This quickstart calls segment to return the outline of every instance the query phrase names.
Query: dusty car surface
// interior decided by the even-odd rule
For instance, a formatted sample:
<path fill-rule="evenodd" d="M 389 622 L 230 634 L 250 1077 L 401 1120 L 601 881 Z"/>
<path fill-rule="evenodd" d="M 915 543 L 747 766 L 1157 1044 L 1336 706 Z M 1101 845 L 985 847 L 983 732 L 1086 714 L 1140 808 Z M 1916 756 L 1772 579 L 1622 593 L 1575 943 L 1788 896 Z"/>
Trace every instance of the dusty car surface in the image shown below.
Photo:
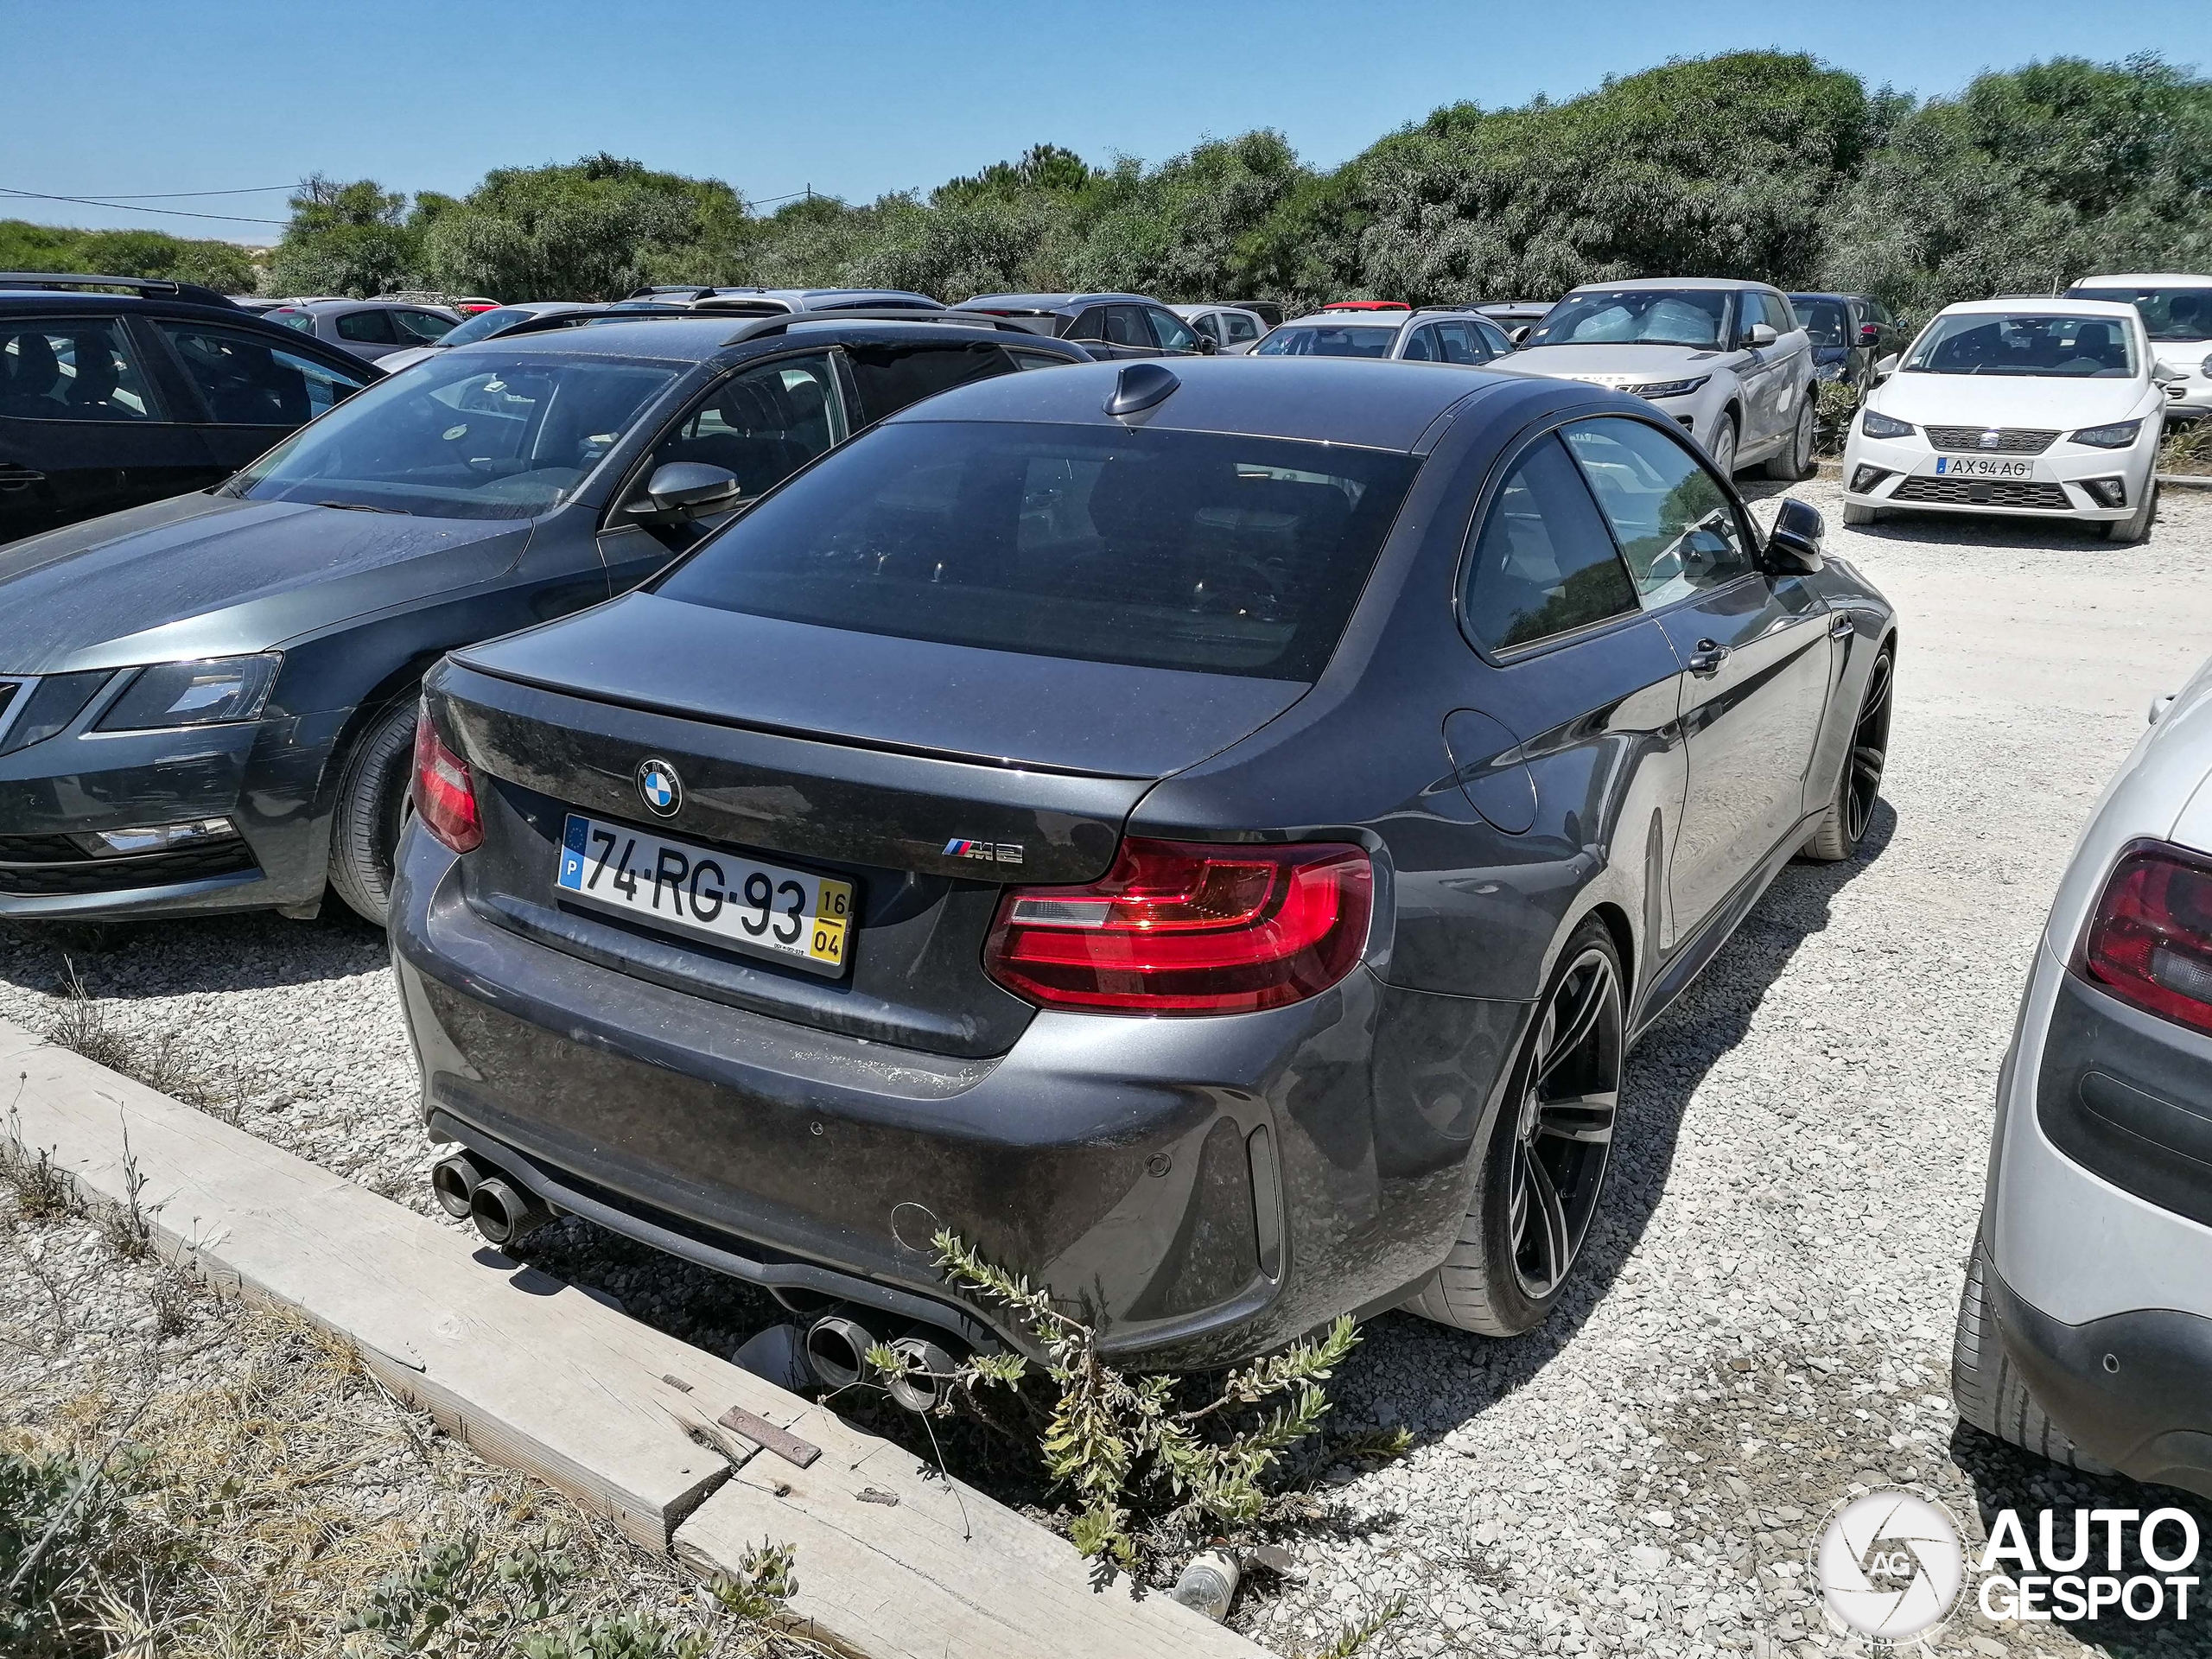
<path fill-rule="evenodd" d="M 1392 363 L 1227 359 L 1079 366 L 966 387 L 893 417 L 798 474 L 662 577 L 609 607 L 451 656 L 426 681 L 414 823 L 403 844 L 390 935 L 432 1135 L 460 1143 L 440 1191 L 498 1237 L 550 1205 L 877 1330 L 914 1319 L 971 1341 L 1027 1339 L 950 1298 L 929 1252 L 938 1226 L 1094 1308 L 1108 1351 L 1152 1364 L 1230 1358 L 1277 1344 L 1335 1313 L 1393 1304 L 1497 1335 L 1531 1328 L 1560 1298 L 1601 1198 L 1626 1046 L 1697 973 L 1792 855 L 1849 856 L 1878 790 L 1893 650 L 1890 606 L 1853 569 L 1819 553 L 1819 515 L 1789 503 L 1770 537 L 1680 429 L 1636 398 L 1539 376 L 1411 373 Z"/>

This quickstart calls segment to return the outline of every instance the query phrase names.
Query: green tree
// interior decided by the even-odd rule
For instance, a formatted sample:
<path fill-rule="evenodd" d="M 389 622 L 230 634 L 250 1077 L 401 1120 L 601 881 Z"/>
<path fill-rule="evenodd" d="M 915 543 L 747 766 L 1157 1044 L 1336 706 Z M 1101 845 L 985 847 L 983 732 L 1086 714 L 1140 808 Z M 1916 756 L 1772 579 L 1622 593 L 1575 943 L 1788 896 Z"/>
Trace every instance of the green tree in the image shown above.
<path fill-rule="evenodd" d="M 328 294 L 363 297 L 409 286 L 419 277 L 422 251 L 419 232 L 405 222 L 406 197 L 368 179 L 340 185 L 317 174 L 305 181 L 289 201 L 291 219 L 270 258 L 270 284 L 275 292 L 298 295 Z"/>
<path fill-rule="evenodd" d="M 249 251 L 229 242 L 181 238 L 155 231 L 86 231 L 40 226 L 20 220 L 0 220 L 0 270 L 165 278 L 197 283 L 229 293 L 252 292 L 257 284 L 257 274 Z"/>

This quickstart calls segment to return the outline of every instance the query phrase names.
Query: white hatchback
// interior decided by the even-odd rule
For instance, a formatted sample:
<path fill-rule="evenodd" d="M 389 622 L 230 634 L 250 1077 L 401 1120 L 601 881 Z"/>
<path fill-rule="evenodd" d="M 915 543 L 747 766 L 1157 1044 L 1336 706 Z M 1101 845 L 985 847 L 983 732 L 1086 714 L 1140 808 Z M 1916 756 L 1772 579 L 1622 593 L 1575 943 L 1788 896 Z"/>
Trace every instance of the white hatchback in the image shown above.
<path fill-rule="evenodd" d="M 2148 348 L 2133 306 L 2082 300 L 2012 298 L 1955 304 L 1936 315 L 1903 356 L 1877 365 L 1877 384 L 1853 424 L 1844 454 L 1845 522 L 1869 524 L 1891 508 L 2101 522 L 2110 540 L 2134 543 L 2147 534 L 2156 509 L 2155 464 L 2166 404 L 2160 366 Z"/>

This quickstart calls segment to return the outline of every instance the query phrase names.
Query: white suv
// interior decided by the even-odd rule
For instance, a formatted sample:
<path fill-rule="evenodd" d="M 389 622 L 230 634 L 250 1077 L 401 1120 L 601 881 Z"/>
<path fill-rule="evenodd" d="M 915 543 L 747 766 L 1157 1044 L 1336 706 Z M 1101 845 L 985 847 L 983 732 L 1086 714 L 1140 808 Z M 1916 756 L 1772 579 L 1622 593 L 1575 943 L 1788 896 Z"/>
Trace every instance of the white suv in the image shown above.
<path fill-rule="evenodd" d="M 2212 276 L 2164 273 L 2085 276 L 2068 290 L 2068 297 L 2132 304 L 2137 310 L 2158 363 L 2171 372 L 2164 380 L 2169 413 L 2189 418 L 2212 417 Z"/>
<path fill-rule="evenodd" d="M 1651 401 L 1692 434 L 1726 474 L 1763 460 L 1770 477 L 1789 480 L 1807 478 L 1813 469 L 1815 365 L 1811 341 L 1781 290 L 1758 284 L 1708 278 L 1654 278 L 1583 285 L 1560 299 L 1526 335 L 1512 367 L 1525 372 L 1575 379 L 1636 393 Z"/>
<path fill-rule="evenodd" d="M 1955 304 L 1936 315 L 1898 362 L 1885 359 L 1847 440 L 1843 465 L 1846 523 L 1867 524 L 1890 508 L 2021 517 L 2068 518 L 2102 524 L 2110 540 L 2135 543 L 2147 535 L 2156 508 L 2155 463 L 2167 401 L 2136 309 L 2126 304 L 2063 298 L 2012 298 Z"/>

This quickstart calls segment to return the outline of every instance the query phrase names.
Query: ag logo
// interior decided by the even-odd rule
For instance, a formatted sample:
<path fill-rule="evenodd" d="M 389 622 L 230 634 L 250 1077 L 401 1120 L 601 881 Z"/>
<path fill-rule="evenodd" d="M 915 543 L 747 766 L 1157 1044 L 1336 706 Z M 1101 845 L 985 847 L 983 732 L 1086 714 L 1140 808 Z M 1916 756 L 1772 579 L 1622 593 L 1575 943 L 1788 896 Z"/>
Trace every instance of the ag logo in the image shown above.
<path fill-rule="evenodd" d="M 1832 1512 L 1816 1547 L 1813 1567 L 1827 1610 L 1845 1627 L 1871 1637 L 1898 1641 L 1920 1635 L 1942 1622 L 1954 1608 L 1964 1580 L 1964 1555 L 1956 1526 L 1942 1506 L 1900 1489 L 1878 1489 L 1840 1505 Z"/>
<path fill-rule="evenodd" d="M 682 807 L 683 786 L 679 776 L 670 764 L 658 757 L 641 761 L 634 772 L 639 796 L 650 811 L 661 817 L 673 817 Z"/>

